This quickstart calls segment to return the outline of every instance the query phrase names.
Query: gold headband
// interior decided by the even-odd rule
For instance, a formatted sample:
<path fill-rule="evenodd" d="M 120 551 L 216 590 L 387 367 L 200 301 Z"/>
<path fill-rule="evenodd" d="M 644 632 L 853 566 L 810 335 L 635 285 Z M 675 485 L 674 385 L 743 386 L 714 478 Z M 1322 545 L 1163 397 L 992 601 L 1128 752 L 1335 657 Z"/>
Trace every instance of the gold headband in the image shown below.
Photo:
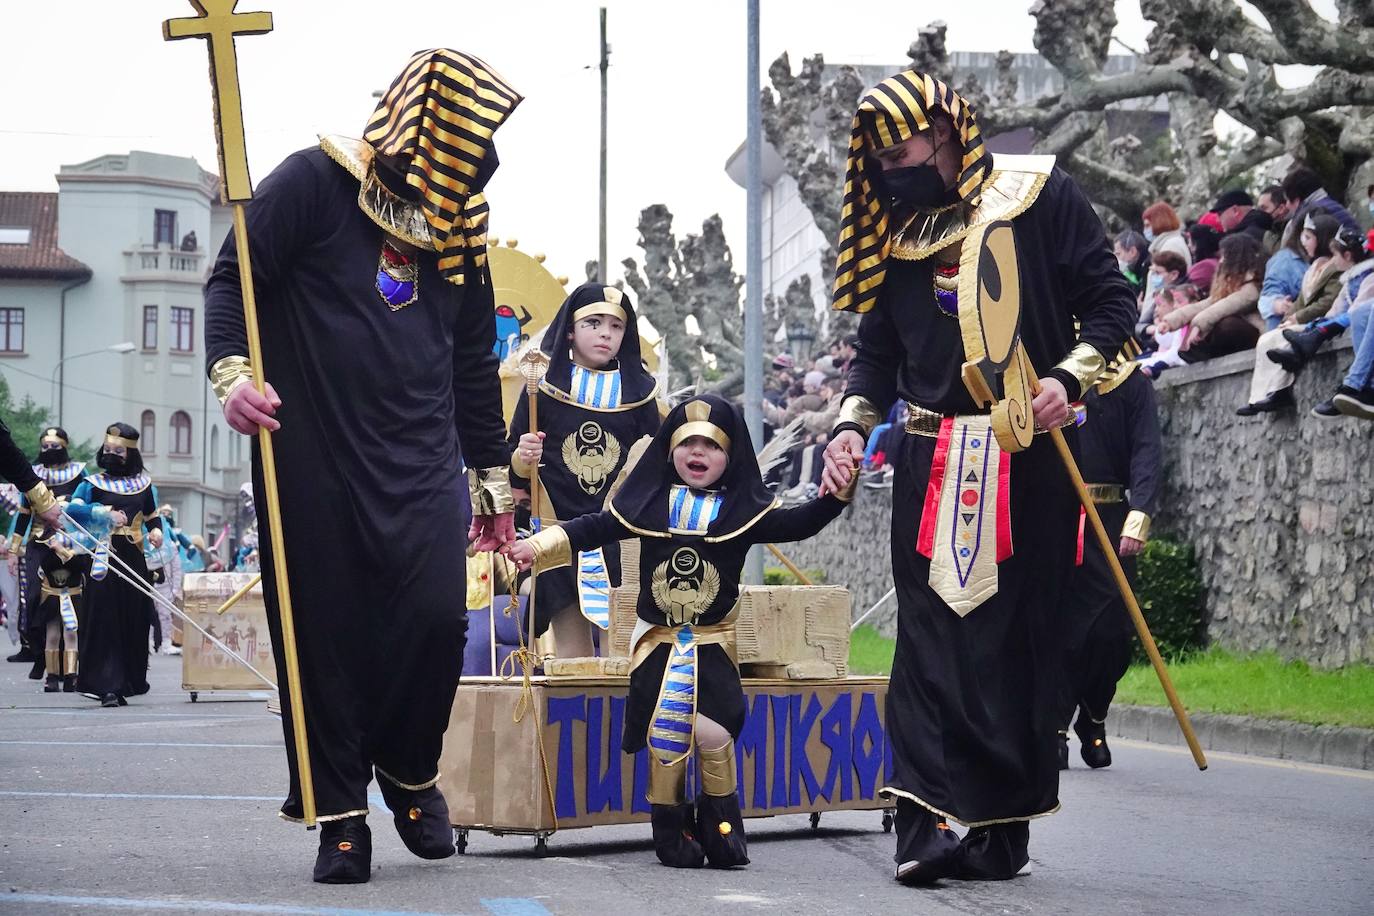
<path fill-rule="evenodd" d="M 104 445 L 111 446 L 123 447 L 127 449 L 136 449 L 138 446 L 136 441 L 116 435 L 106 434 Z"/>
<path fill-rule="evenodd" d="M 628 322 L 628 317 L 623 307 L 613 303 L 604 301 L 585 305 L 575 310 L 572 317 L 573 322 L 594 315 L 607 315 L 618 318 L 623 322 Z"/>
<path fill-rule="evenodd" d="M 670 439 L 670 451 L 692 436 L 701 436 L 715 442 L 725 451 L 729 453 L 731 442 L 730 437 L 718 426 L 706 420 L 696 420 L 685 423 L 674 432 Z"/>
<path fill-rule="evenodd" d="M 69 442 L 61 437 L 54 434 L 45 433 L 40 442 L 41 445 L 51 443 L 58 444 L 65 448 L 69 446 Z"/>

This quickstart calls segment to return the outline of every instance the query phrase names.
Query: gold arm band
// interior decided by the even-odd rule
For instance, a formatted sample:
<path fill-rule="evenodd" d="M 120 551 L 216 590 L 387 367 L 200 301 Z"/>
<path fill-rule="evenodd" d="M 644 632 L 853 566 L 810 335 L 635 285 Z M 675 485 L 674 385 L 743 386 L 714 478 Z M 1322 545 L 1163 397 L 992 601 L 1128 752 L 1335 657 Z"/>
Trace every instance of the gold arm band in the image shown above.
<path fill-rule="evenodd" d="M 24 493 L 35 514 L 42 514 L 57 505 L 57 500 L 45 483 L 41 481 L 36 485 Z"/>
<path fill-rule="evenodd" d="M 495 515 L 513 512 L 515 507 L 510 485 L 508 467 L 490 467 L 492 468 L 468 469 L 467 473 L 473 514 L 481 516 Z"/>
<path fill-rule="evenodd" d="M 622 306 L 609 302 L 603 301 L 583 306 L 575 310 L 572 316 L 573 322 L 595 315 L 605 315 L 615 317 L 624 322 L 628 321 L 627 314 Z"/>
<path fill-rule="evenodd" d="M 699 748 L 700 777 L 702 790 L 706 795 L 718 797 L 731 797 L 737 792 L 737 775 L 735 745 L 732 741 L 719 748 L 709 749 L 703 747 Z"/>
<path fill-rule="evenodd" d="M 23 544 L 23 538 L 17 532 L 9 539 L 9 549 L 14 553 L 18 554 Z"/>
<path fill-rule="evenodd" d="M 686 800 L 686 778 L 687 756 L 670 765 L 664 765 L 651 755 L 649 769 L 649 785 L 645 799 L 652 804 L 663 805 L 680 805 Z"/>
<path fill-rule="evenodd" d="M 1059 362 L 1054 368 L 1062 370 L 1073 376 L 1079 385 L 1080 395 L 1085 394 L 1106 368 L 1106 358 L 1094 347 L 1089 343 L 1080 342 L 1073 347 L 1067 357 Z"/>
<path fill-rule="evenodd" d="M 247 357 L 239 356 L 229 356 L 218 360 L 211 368 L 211 381 L 212 387 L 221 405 L 225 403 L 232 392 L 242 385 L 253 382 L 254 376 L 252 367 Z"/>
<path fill-rule="evenodd" d="M 1128 514 L 1122 528 L 1122 536 L 1131 538 L 1143 542 L 1148 541 L 1151 519 L 1147 514 L 1139 510 L 1131 510 Z"/>
<path fill-rule="evenodd" d="M 871 401 L 861 395 L 848 395 L 843 399 L 836 422 L 836 426 L 846 423 L 851 423 L 859 426 L 866 439 L 882 421 L 883 415 Z"/>
<path fill-rule="evenodd" d="M 528 542 L 535 552 L 534 569 L 539 572 L 571 565 L 571 551 L 568 537 L 562 526 L 551 526 L 543 529 L 529 538 Z"/>
<path fill-rule="evenodd" d="M 693 436 L 702 436 L 713 441 L 728 453 L 731 443 L 730 438 L 721 428 L 706 420 L 698 420 L 685 423 L 672 433 L 670 441 L 670 451 L 675 448 L 685 440 Z"/>
<path fill-rule="evenodd" d="M 518 445 L 511 457 L 511 468 L 518 476 L 527 480 L 529 479 L 533 470 L 538 466 L 537 463 L 527 461 L 521 454 L 522 450 Z"/>
<path fill-rule="evenodd" d="M 1107 484 L 1087 483 L 1085 486 L 1089 496 L 1095 504 L 1114 504 L 1122 502 L 1124 498 L 1124 487 L 1117 484 Z"/>

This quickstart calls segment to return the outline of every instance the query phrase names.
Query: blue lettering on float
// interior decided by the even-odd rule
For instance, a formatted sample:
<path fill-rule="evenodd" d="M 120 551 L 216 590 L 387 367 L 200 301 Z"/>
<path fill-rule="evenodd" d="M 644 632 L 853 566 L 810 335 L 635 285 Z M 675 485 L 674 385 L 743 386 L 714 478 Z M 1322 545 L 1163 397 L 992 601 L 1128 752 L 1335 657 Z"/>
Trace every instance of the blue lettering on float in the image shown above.
<path fill-rule="evenodd" d="M 835 801 L 836 782 L 839 782 L 839 802 L 849 802 L 853 796 L 852 784 L 853 768 L 852 762 L 851 727 L 853 719 L 852 698 L 849 693 L 840 693 L 821 719 L 821 742 L 829 749 L 830 757 L 820 795 L 830 802 Z"/>
<path fill-rule="evenodd" d="M 588 699 L 586 720 L 587 739 L 586 810 L 588 814 L 606 810 L 617 811 L 623 809 L 620 740 L 623 730 L 624 709 L 626 701 L 623 697 L 593 697 Z M 603 774 L 602 759 L 603 708 L 608 698 L 610 706 L 610 722 L 605 741 L 605 770 Z"/>
<path fill-rule="evenodd" d="M 556 772 L 555 813 L 558 818 L 569 818 L 577 816 L 575 790 L 574 721 L 586 722 L 587 699 L 584 694 L 566 698 L 549 696 L 547 704 L 547 718 L 549 723 L 559 725 L 559 735 Z"/>
<path fill-rule="evenodd" d="M 767 747 L 769 698 L 763 695 L 755 696 L 751 709 L 747 714 L 737 745 L 736 759 L 742 804 L 746 807 L 750 806 L 745 796 L 745 762 L 746 756 L 754 760 L 753 797 L 752 807 L 762 808 L 767 806 Z"/>
<path fill-rule="evenodd" d="M 853 728 L 852 749 L 853 767 L 858 779 L 859 797 L 867 799 L 875 796 L 886 743 L 882 723 L 877 711 L 876 700 L 873 694 L 865 693 L 860 697 L 860 709 Z"/>
<path fill-rule="evenodd" d="M 773 726 L 773 753 L 771 807 L 785 807 L 787 803 L 787 781 L 786 777 L 787 745 L 787 725 L 790 700 L 789 695 L 770 696 Z"/>
<path fill-rule="evenodd" d="M 807 699 L 805 712 L 801 714 L 802 694 L 792 694 L 789 698 L 789 718 L 790 754 L 788 804 L 794 806 L 801 804 L 801 784 L 805 785 L 808 802 L 816 799 L 820 792 L 820 787 L 816 780 L 807 751 L 807 745 L 814 725 L 821 712 L 821 704 L 813 692 Z"/>

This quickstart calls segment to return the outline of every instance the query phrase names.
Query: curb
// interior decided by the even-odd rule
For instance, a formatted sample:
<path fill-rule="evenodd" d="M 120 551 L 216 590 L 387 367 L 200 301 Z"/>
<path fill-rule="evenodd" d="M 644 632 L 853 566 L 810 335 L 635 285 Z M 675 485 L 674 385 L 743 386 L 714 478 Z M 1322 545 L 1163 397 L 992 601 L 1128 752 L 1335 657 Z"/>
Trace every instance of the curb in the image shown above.
<path fill-rule="evenodd" d="M 1374 729 L 1315 725 L 1245 716 L 1208 713 L 1190 713 L 1190 720 L 1203 749 L 1374 771 Z M 1106 725 L 1109 735 L 1169 745 L 1186 746 L 1182 733 L 1170 708 L 1123 705 L 1111 708 Z"/>

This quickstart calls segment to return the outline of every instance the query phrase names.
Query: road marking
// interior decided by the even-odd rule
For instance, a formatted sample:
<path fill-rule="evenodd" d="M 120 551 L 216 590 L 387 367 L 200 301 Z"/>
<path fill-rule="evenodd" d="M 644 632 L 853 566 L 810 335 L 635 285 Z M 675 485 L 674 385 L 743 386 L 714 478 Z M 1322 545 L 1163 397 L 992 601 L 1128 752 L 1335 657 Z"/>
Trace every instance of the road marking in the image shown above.
<path fill-rule="evenodd" d="M 219 795 L 197 794 L 154 794 L 132 793 L 97 793 L 75 792 L 0 790 L 0 797 L 39 797 L 64 798 L 109 799 L 158 800 L 207 800 L 271 802 L 280 800 L 280 796 Z"/>
<path fill-rule="evenodd" d="M 198 912 L 215 911 L 260 914 L 292 914 L 296 916 L 461 916 L 461 914 L 446 914 L 405 911 L 312 907 L 291 905 L 242 903 L 208 900 L 168 900 L 11 893 L 0 895 L 0 904 L 60 904 L 85 907 L 89 906 L 122 909 Z M 501 915 L 522 916 L 549 912 L 540 906 L 538 910 L 490 910 Z"/>
<path fill-rule="evenodd" d="M 551 916 L 550 911 L 536 900 L 528 898 L 485 898 L 480 901 L 482 906 L 493 916 Z"/>
<path fill-rule="evenodd" d="M 154 747 L 177 748 L 239 748 L 262 749 L 281 749 L 284 745 L 278 744 L 218 743 L 166 742 L 79 741 L 35 740 L 20 740 L 0 739 L 0 745 L 72 746 L 91 747 Z"/>
<path fill-rule="evenodd" d="M 136 710 L 131 710 L 125 713 L 112 713 L 104 709 L 94 709 L 84 710 L 41 707 L 16 707 L 12 706 L 5 709 L 6 713 L 89 717 L 125 720 L 129 716 L 140 718 L 174 718 L 194 721 L 198 719 L 272 719 L 276 717 L 265 711 L 255 714 L 224 714 L 191 712 L 183 713 L 164 713 Z"/>
<path fill-rule="evenodd" d="M 1210 761 L 1216 759 L 1237 763 L 1308 772 L 1317 774 L 1365 780 L 1374 780 L 1374 772 L 1287 760 L 1283 760 L 1207 749 L 1206 754 Z M 1132 747 L 1191 757 L 1191 753 L 1186 747 L 1165 745 L 1133 739 L 1114 737 L 1113 742 Z"/>

